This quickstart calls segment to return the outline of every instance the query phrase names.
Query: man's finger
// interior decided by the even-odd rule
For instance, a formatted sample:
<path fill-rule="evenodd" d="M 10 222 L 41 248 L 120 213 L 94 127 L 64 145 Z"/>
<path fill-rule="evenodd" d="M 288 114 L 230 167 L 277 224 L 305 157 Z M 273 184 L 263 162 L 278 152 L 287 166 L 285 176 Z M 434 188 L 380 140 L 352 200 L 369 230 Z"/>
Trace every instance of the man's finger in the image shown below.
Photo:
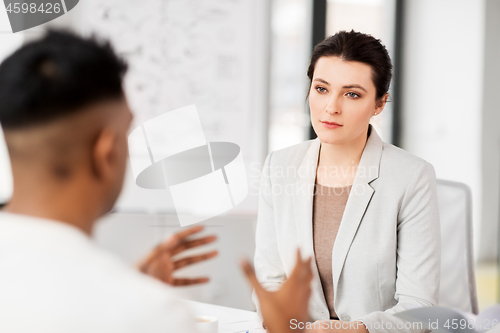
<path fill-rule="evenodd" d="M 301 279 L 308 281 L 312 280 L 313 276 L 312 272 L 311 263 L 312 257 L 309 257 L 308 259 L 304 261 L 301 265 L 302 266 L 301 271 Z"/>
<path fill-rule="evenodd" d="M 251 285 L 256 291 L 256 292 L 260 292 L 264 290 L 263 289 L 259 282 L 257 278 L 254 270 L 250 263 L 245 259 L 242 259 L 240 265 L 247 279 Z"/>
<path fill-rule="evenodd" d="M 170 236 L 168 240 L 172 240 L 174 244 L 175 245 L 183 241 L 188 237 L 194 234 L 201 232 L 204 228 L 204 227 L 200 225 L 201 226 L 195 226 L 181 231 L 174 234 L 175 235 Z"/>
<path fill-rule="evenodd" d="M 306 260 L 307 272 L 308 273 L 307 276 L 310 282 L 313 278 L 313 273 L 311 265 L 312 257 L 309 257 L 307 261 Z"/>
<path fill-rule="evenodd" d="M 154 261 L 146 267 L 145 268 L 144 273 L 145 273 L 158 279 L 163 280 L 165 279 L 164 273 L 162 269 L 159 269 L 159 265 L 158 261 Z"/>
<path fill-rule="evenodd" d="M 300 248 L 297 248 L 296 255 L 296 265 L 303 263 L 301 253 Z"/>
<path fill-rule="evenodd" d="M 200 278 L 189 278 L 191 279 L 185 278 L 174 278 L 171 284 L 177 286 L 186 286 L 190 285 L 206 283 L 210 281 L 211 280 L 207 277 L 204 277 Z"/>
<path fill-rule="evenodd" d="M 300 277 L 304 274 L 301 273 L 304 271 L 305 267 L 305 262 L 307 262 L 307 259 L 304 263 L 302 260 L 300 250 L 301 249 L 297 248 L 296 255 L 296 262 L 289 279 L 293 279 L 292 280 Z"/>
<path fill-rule="evenodd" d="M 140 262 L 137 265 L 140 270 L 143 270 L 143 267 L 146 267 L 150 264 L 166 251 L 171 253 L 171 255 L 175 255 L 190 248 L 196 247 L 214 242 L 218 238 L 215 236 L 209 236 L 202 238 L 189 241 L 179 238 L 180 237 L 186 237 L 188 231 L 190 235 L 203 230 L 203 226 L 197 226 L 197 227 L 188 229 L 184 232 L 176 234 L 170 237 L 166 240 L 158 245 Z"/>
<path fill-rule="evenodd" d="M 181 259 L 174 262 L 174 270 L 176 270 L 189 265 L 210 259 L 218 255 L 218 251 L 213 251 L 205 254 L 193 256 Z"/>
<path fill-rule="evenodd" d="M 144 267 L 148 266 L 153 262 L 158 259 L 158 257 L 164 253 L 165 251 L 169 251 L 176 245 L 177 241 L 178 240 L 171 238 L 173 237 L 169 237 L 168 239 L 157 245 L 154 249 L 150 251 L 146 257 L 140 261 L 137 265 L 140 270 L 143 271 Z"/>
<path fill-rule="evenodd" d="M 158 249 L 159 246 L 156 247 L 156 248 L 149 252 L 147 256 L 137 263 L 137 266 L 139 270 L 144 272 L 154 259 L 158 256 L 160 252 Z"/>
<path fill-rule="evenodd" d="M 137 265 L 138 269 L 141 271 L 145 273 L 147 273 L 147 271 L 151 265 L 157 258 L 161 252 L 154 249 L 148 254 L 146 258 L 142 259 Z"/>
<path fill-rule="evenodd" d="M 189 241 L 185 241 L 181 242 L 175 246 L 172 252 L 172 255 L 175 255 L 188 249 L 211 243 L 217 240 L 217 237 L 212 235 L 213 236 L 209 236 Z"/>

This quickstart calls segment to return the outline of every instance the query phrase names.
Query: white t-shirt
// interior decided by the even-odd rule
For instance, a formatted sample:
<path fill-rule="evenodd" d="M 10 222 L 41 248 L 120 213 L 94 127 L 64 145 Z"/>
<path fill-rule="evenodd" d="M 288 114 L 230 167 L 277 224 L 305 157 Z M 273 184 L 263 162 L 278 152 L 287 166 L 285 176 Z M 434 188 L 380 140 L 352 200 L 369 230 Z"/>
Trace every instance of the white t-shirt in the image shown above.
<path fill-rule="evenodd" d="M 189 333 L 194 331 L 193 320 L 189 311 L 182 301 L 173 297 L 171 288 L 131 268 L 114 256 L 95 245 L 89 237 L 77 228 L 60 222 L 22 215 L 0 212 L 0 332 L 17 333 L 77 333 L 84 332 L 88 333 L 175 332 Z"/>

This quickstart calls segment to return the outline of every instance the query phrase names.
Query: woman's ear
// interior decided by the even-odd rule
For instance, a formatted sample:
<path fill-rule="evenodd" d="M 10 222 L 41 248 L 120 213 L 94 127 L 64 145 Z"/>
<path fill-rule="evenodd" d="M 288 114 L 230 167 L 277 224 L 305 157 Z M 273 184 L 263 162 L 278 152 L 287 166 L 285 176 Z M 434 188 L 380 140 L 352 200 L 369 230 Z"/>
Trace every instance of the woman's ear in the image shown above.
<path fill-rule="evenodd" d="M 389 94 L 387 93 L 385 93 L 377 102 L 375 107 L 374 114 L 372 115 L 377 115 L 381 113 L 386 105 Z"/>
<path fill-rule="evenodd" d="M 106 181 L 113 178 L 113 176 L 116 172 L 117 156 L 116 148 L 117 146 L 117 133 L 108 127 L 106 127 L 100 131 L 96 139 L 92 148 L 92 154 L 91 165 L 94 176 L 99 180 Z"/>

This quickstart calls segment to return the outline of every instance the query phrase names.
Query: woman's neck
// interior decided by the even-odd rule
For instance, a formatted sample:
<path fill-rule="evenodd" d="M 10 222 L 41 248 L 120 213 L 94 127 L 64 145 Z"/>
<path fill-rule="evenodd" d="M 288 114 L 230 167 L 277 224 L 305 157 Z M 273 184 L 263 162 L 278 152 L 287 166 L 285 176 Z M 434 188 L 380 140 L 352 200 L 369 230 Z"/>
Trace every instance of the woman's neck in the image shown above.
<path fill-rule="evenodd" d="M 321 143 L 320 148 L 317 172 L 317 182 L 323 185 L 334 186 L 344 186 L 352 184 L 366 143 L 368 135 L 366 131 L 358 137 L 345 143 L 337 144 Z"/>
<path fill-rule="evenodd" d="M 324 165 L 341 166 L 345 166 L 358 165 L 362 155 L 367 139 L 367 134 L 365 131 L 363 134 L 356 138 L 350 141 L 338 144 L 321 143 L 320 149 L 319 160 L 319 164 Z"/>

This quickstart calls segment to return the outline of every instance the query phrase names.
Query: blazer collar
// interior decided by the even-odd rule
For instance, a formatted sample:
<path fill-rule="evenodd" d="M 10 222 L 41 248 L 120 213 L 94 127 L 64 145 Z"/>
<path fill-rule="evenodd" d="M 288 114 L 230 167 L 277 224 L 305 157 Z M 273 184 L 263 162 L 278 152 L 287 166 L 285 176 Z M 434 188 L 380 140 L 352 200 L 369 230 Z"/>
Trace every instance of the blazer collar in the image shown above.
<path fill-rule="evenodd" d="M 369 129 L 370 134 L 365 145 L 358 167 L 359 172 L 356 173 L 355 179 L 358 178 L 368 184 L 379 177 L 379 167 L 383 146 L 383 142 L 372 125 L 369 125 L 370 131 Z M 298 169 L 303 172 L 298 174 L 306 176 L 301 178 L 305 180 L 305 181 L 315 183 L 317 166 L 319 158 L 319 154 L 321 143 L 319 136 L 313 140 L 311 145 L 307 151 Z"/>
<path fill-rule="evenodd" d="M 365 145 L 354 180 L 353 184 L 338 232 L 332 254 L 332 270 L 334 285 L 334 295 L 337 295 L 337 287 L 340 275 L 350 246 L 374 191 L 369 184 L 379 176 L 379 168 L 383 147 L 383 142 L 370 124 L 370 134 Z M 312 256 L 313 272 L 315 277 L 312 284 L 314 302 L 326 305 L 314 255 L 312 222 L 313 214 L 313 203 L 314 191 L 321 141 L 317 138 L 312 141 L 300 165 L 296 183 L 296 194 L 292 196 L 293 200 L 296 219 L 296 225 L 301 251 L 305 256 Z"/>
<path fill-rule="evenodd" d="M 381 139 L 371 124 L 370 125 L 370 134 L 364 149 L 362 155 L 358 168 L 358 171 L 356 175 L 360 180 L 365 182 L 368 184 L 379 177 L 379 169 L 380 163 L 383 147 L 383 143 Z"/>

